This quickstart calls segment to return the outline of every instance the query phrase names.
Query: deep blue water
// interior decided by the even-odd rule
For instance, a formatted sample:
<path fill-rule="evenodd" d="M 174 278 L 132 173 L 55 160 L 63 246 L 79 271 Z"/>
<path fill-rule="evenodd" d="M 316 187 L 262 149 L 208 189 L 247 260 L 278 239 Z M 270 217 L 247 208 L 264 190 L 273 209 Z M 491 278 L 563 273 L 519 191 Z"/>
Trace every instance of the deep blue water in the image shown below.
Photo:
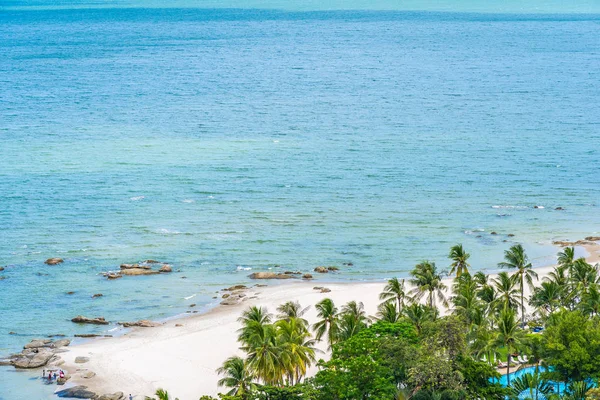
<path fill-rule="evenodd" d="M 427 258 L 446 268 L 448 247 L 461 241 L 472 254 L 473 269 L 493 269 L 513 242 L 523 242 L 536 266 L 553 262 L 552 239 L 576 239 L 599 232 L 600 164 L 600 14 L 488 14 L 386 11 L 336 11 L 308 12 L 247 9 L 100 9 L 32 10 L 13 0 L 0 14 L 0 265 L 7 265 L 0 283 L 0 355 L 15 350 L 33 337 L 91 331 L 68 322 L 75 314 L 102 315 L 112 321 L 141 318 L 164 318 L 186 311 L 191 302 L 210 307 L 214 292 L 228 284 L 246 282 L 248 271 L 273 267 L 309 271 L 318 265 L 355 264 L 329 279 L 364 280 L 406 274 L 417 261 Z M 181 271 L 168 276 L 104 280 L 99 273 L 146 257 L 168 261 Z M 0 400 L 46 398 L 50 390 L 30 381 L 28 374 L 0 368 Z M 42 261 L 58 255 L 67 261 L 58 267 L 46 267 Z M 93 300 L 90 295 L 101 292 L 105 297 Z"/>

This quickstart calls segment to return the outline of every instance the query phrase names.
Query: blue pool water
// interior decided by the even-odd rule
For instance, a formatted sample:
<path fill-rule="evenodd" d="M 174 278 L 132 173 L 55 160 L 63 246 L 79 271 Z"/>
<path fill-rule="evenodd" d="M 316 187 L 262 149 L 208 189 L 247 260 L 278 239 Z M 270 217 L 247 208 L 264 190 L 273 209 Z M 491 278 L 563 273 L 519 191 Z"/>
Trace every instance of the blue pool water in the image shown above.
<path fill-rule="evenodd" d="M 508 245 L 523 242 L 536 266 L 553 262 L 552 239 L 577 239 L 598 232 L 600 187 L 600 121 L 599 16 L 593 2 L 574 9 L 548 8 L 548 14 L 522 13 L 514 2 L 506 15 L 478 8 L 425 5 L 423 11 L 311 11 L 250 9 L 145 8 L 125 2 L 7 1 L 0 6 L 0 265 L 7 266 L 0 281 L 0 355 L 14 351 L 34 337 L 95 331 L 100 328 L 74 326 L 69 321 L 75 314 L 102 315 L 112 321 L 166 318 L 186 311 L 191 302 L 205 308 L 215 304 L 214 292 L 227 285 L 248 282 L 247 273 L 280 265 L 287 269 L 309 271 L 318 265 L 354 264 L 328 279 L 367 280 L 406 274 L 420 259 L 429 258 L 446 268 L 448 247 L 461 241 L 472 254 L 473 269 L 494 269 Z M 52 389 L 38 384 L 34 375 L 0 367 L 0 399 L 48 399 Z M 166 276 L 106 281 L 98 274 L 147 257 L 171 262 L 179 272 Z M 67 260 L 58 267 L 47 267 L 42 260 L 57 256 Z"/>

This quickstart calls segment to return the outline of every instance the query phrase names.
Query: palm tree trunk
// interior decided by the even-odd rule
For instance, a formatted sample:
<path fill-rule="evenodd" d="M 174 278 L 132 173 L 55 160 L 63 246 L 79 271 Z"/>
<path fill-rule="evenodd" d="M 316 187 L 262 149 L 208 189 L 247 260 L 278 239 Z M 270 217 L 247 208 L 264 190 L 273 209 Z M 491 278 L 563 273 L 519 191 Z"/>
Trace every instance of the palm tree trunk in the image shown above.
<path fill-rule="evenodd" d="M 526 327 L 525 326 L 524 319 L 525 315 L 524 310 L 524 289 L 523 276 L 521 276 L 521 304 L 522 322 L 522 328 Z"/>
<path fill-rule="evenodd" d="M 510 362 L 511 358 L 510 351 L 510 347 L 508 348 L 507 359 L 507 386 L 510 386 Z"/>

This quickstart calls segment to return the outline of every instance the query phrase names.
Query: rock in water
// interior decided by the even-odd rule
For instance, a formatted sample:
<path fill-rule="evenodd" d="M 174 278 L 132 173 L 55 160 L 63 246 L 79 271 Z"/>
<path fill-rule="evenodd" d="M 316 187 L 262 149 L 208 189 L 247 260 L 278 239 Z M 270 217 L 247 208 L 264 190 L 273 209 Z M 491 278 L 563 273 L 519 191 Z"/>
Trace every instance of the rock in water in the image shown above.
<path fill-rule="evenodd" d="M 44 347 L 49 347 L 48 345 L 53 341 L 49 339 L 35 339 L 30 342 L 30 343 L 27 344 L 22 348 L 26 349 Z"/>
<path fill-rule="evenodd" d="M 98 293 L 96 294 L 95 294 L 91 297 L 94 298 L 103 297 L 103 294 L 102 293 Z"/>
<path fill-rule="evenodd" d="M 600 241 L 600 236 L 589 236 L 585 238 L 585 240 L 590 241 Z"/>
<path fill-rule="evenodd" d="M 65 261 L 61 258 L 50 258 L 45 261 L 45 264 L 50 265 L 56 265 L 64 262 Z"/>
<path fill-rule="evenodd" d="M 54 356 L 54 352 L 41 348 L 37 349 L 33 349 L 36 351 L 31 353 L 27 354 L 20 355 L 19 357 L 12 360 L 12 365 L 16 368 L 38 368 L 46 365 Z"/>
<path fill-rule="evenodd" d="M 83 323 L 92 324 L 103 325 L 107 325 L 110 323 L 103 318 L 105 317 L 89 318 L 79 315 L 72 319 L 71 321 L 75 323 Z"/>
<path fill-rule="evenodd" d="M 1 266 L 0 267 L 0 272 L 5 270 L 5 268 Z"/>
<path fill-rule="evenodd" d="M 291 275 L 281 274 L 282 273 L 266 272 L 256 272 L 249 275 L 250 279 L 291 279 L 292 277 Z"/>
<path fill-rule="evenodd" d="M 172 267 L 170 265 L 164 264 L 166 265 L 162 265 L 162 266 L 159 270 L 159 272 L 163 273 L 167 273 L 172 272 Z"/>
<path fill-rule="evenodd" d="M 162 325 L 159 323 L 147 320 L 139 320 L 141 321 L 129 322 L 120 322 L 121 325 L 126 328 L 129 327 L 156 327 Z"/>
<path fill-rule="evenodd" d="M 302 278 L 307 280 L 312 279 L 313 279 L 313 275 L 311 274 L 307 274 L 309 273 L 305 274 L 302 277 Z"/>
<path fill-rule="evenodd" d="M 326 268 L 322 266 L 319 266 L 315 268 L 314 271 L 318 273 L 328 273 L 328 272 L 327 268 Z"/>
<path fill-rule="evenodd" d="M 137 268 L 132 268 L 128 269 L 122 269 L 120 273 L 123 275 L 133 276 L 142 275 L 149 275 L 160 274 L 158 273 L 160 272 L 149 269 Z"/>
<path fill-rule="evenodd" d="M 63 398 L 70 398 L 89 399 L 93 399 L 97 396 L 94 392 L 87 390 L 87 386 L 77 386 L 59 391 L 55 393 L 58 397 Z"/>

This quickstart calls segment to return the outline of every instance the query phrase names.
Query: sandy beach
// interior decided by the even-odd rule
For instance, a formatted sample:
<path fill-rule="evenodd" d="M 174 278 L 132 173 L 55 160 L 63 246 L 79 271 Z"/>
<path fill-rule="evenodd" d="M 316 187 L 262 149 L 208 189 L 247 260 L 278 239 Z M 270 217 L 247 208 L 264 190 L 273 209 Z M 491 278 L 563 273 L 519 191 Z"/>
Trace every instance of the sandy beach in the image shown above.
<path fill-rule="evenodd" d="M 225 389 L 217 387 L 218 376 L 215 371 L 227 357 L 235 354 L 242 355 L 238 348 L 236 332 L 240 326 L 237 319 L 243 310 L 250 306 L 263 306 L 275 314 L 277 306 L 287 301 L 298 301 L 303 307 L 310 306 L 305 316 L 311 324 L 317 320 L 314 304 L 327 297 L 332 298 L 338 307 L 351 300 L 362 301 L 368 315 L 375 316 L 379 302 L 379 295 L 386 282 L 368 283 L 324 283 L 325 276 L 315 275 L 322 280 L 284 283 L 266 287 L 253 287 L 247 290 L 247 300 L 238 305 L 218 307 L 204 314 L 169 321 L 156 328 L 135 328 L 118 337 L 93 339 L 83 344 L 68 347 L 69 351 L 61 355 L 65 362 L 62 367 L 72 375 L 66 387 L 85 384 L 91 390 L 100 394 L 122 391 L 126 394 L 131 394 L 137 399 L 153 394 L 157 388 L 163 388 L 181 400 L 196 400 L 203 394 L 214 395 Z M 587 260 L 593 264 L 600 260 L 600 245 L 583 246 L 589 255 Z M 553 266 L 536 268 L 540 281 L 552 270 Z M 317 346 L 324 352 L 317 357 L 327 359 L 325 342 Z M 325 293 L 315 290 L 315 285 L 329 288 L 332 292 Z M 75 357 L 88 357 L 89 362 L 76 364 Z M 89 370 L 97 374 L 88 380 L 81 376 Z M 450 287 L 452 278 L 447 278 L 445 284 Z M 313 366 L 308 375 L 314 374 L 317 368 Z"/>

